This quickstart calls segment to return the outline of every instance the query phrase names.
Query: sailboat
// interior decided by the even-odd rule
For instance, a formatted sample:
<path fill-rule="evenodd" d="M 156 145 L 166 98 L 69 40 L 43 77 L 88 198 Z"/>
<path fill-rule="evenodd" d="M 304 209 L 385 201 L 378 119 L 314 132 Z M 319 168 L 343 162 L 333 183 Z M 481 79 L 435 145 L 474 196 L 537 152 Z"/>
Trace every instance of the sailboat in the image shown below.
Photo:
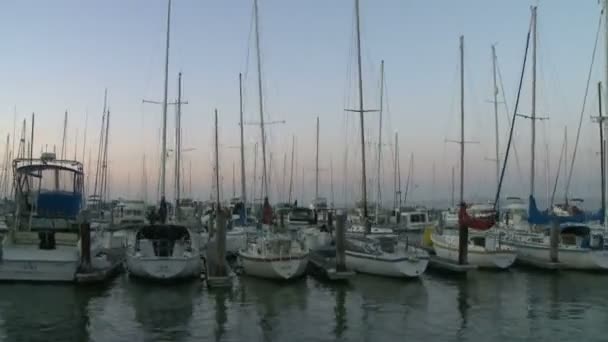
<path fill-rule="evenodd" d="M 531 189 L 529 198 L 528 229 L 507 230 L 504 243 L 517 248 L 518 260 L 535 266 L 547 263 L 559 264 L 559 267 L 586 270 L 608 270 L 608 252 L 606 251 L 604 231 L 595 231 L 585 224 L 586 218 L 584 212 L 577 215 L 558 216 L 554 213 L 540 212 L 537 207 L 534 195 L 534 152 L 535 128 L 536 66 L 536 19 L 537 7 L 532 7 L 533 49 L 532 100 L 532 156 Z M 606 9 L 608 4 L 605 0 L 603 10 L 608 19 Z M 554 234 L 553 239 L 550 233 L 552 229 Z M 606 33 L 608 42 L 608 29 Z"/>
<path fill-rule="evenodd" d="M 510 267 L 514 262 L 516 258 L 516 253 L 514 249 L 501 244 L 499 234 L 484 232 L 478 232 L 468 236 L 466 250 L 468 257 L 468 263 L 477 267 L 504 269 Z M 489 229 L 495 224 L 493 216 L 480 219 L 470 217 L 467 212 L 467 207 L 464 200 L 464 123 L 464 36 L 460 36 L 460 41 L 461 95 L 461 112 L 460 161 L 460 210 L 458 214 L 459 228 L 467 230 L 473 228 L 479 231 L 484 231 Z M 446 233 L 440 234 L 436 232 L 431 235 L 433 247 L 438 257 L 455 262 L 461 262 L 460 249 L 460 236 Z"/>
<path fill-rule="evenodd" d="M 304 274 L 308 261 L 308 253 L 300 242 L 287 234 L 275 232 L 270 221 L 263 220 L 263 228 L 254 241 L 248 243 L 246 248 L 239 252 L 239 257 L 245 274 L 268 279 L 288 280 L 299 277 Z M 264 120 L 261 65 L 260 54 L 260 41 L 258 17 L 258 1 L 254 0 L 255 30 L 257 59 L 258 87 L 262 153 L 262 192 L 265 196 L 265 207 L 269 208 L 268 197 L 268 182 L 266 166 L 266 138 L 264 128 Z"/>
<path fill-rule="evenodd" d="M 393 237 L 372 237 L 372 231 L 368 216 L 365 153 L 364 113 L 368 111 L 364 109 L 361 51 L 359 0 L 355 0 L 356 20 L 356 36 L 358 71 L 359 108 L 355 110 L 346 110 L 359 113 L 361 128 L 362 168 L 362 206 L 364 230 L 364 235 L 347 237 L 345 254 L 346 267 L 355 271 L 369 274 L 392 277 L 418 277 L 425 271 L 428 264 L 428 255 L 425 251 L 397 240 Z"/>
<path fill-rule="evenodd" d="M 159 223 L 152 222 L 139 228 L 136 233 L 134 243 L 128 247 L 126 255 L 126 262 L 129 275 L 152 280 L 174 280 L 188 278 L 194 278 L 200 276 L 202 269 L 202 262 L 200 257 L 198 236 L 184 226 L 177 224 L 166 224 L 167 214 L 167 204 L 165 195 L 166 163 L 167 149 L 166 145 L 168 76 L 171 6 L 171 0 L 168 0 L 164 79 L 163 118 L 162 122 L 163 128 L 161 156 L 160 205 L 158 212 Z"/>

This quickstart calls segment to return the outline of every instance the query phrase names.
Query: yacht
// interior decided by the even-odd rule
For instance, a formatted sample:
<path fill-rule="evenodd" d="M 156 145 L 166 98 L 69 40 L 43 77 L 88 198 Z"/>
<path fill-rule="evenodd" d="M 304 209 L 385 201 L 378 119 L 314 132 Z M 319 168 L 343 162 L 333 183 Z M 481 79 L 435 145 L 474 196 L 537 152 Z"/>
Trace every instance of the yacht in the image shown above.
<path fill-rule="evenodd" d="M 405 242 L 397 240 L 395 237 L 383 236 L 371 236 L 366 236 L 350 237 L 346 239 L 346 250 L 345 252 L 347 268 L 360 273 L 390 277 L 402 277 L 407 278 L 418 277 L 424 273 L 428 265 L 429 257 L 427 252 L 419 248 L 409 245 Z"/>
<path fill-rule="evenodd" d="M 200 257 L 199 244 L 197 240 L 197 235 L 192 233 L 189 229 L 183 226 L 167 224 L 153 224 L 140 227 L 136 234 L 134 243 L 128 247 L 126 260 L 129 275 L 152 280 L 174 280 L 199 277 L 202 270 L 202 262 Z"/>
<path fill-rule="evenodd" d="M 75 281 L 78 270 L 82 267 L 104 267 L 108 262 L 102 251 L 97 234 L 92 234 L 90 241 L 91 265 L 83 256 L 79 220 L 82 202 L 84 178 L 82 164 L 76 161 L 56 160 L 55 153 L 43 153 L 40 159 L 16 159 L 13 163 L 15 179 L 15 214 L 8 224 L 9 228 L 2 240 L 0 255 L 0 280 L 39 281 L 61 281 L 68 282 Z"/>
<path fill-rule="evenodd" d="M 558 259 L 563 268 L 586 270 L 608 270 L 608 246 L 603 232 L 592 231 L 588 225 L 577 223 L 562 223 L 559 228 Z M 546 227 L 539 227 L 543 231 L 537 232 L 529 231 L 531 232 L 510 231 L 506 233 L 503 243 L 517 249 L 518 257 L 524 263 L 530 260 L 538 260 L 547 262 L 551 262 L 550 253 L 550 229 Z"/>
<path fill-rule="evenodd" d="M 282 280 L 288 280 L 300 277 L 304 274 L 308 261 L 308 253 L 299 241 L 293 239 L 288 235 L 266 231 L 255 239 L 255 241 L 249 243 L 246 249 L 240 251 L 239 255 L 243 269 L 245 274 L 262 278 Z"/>

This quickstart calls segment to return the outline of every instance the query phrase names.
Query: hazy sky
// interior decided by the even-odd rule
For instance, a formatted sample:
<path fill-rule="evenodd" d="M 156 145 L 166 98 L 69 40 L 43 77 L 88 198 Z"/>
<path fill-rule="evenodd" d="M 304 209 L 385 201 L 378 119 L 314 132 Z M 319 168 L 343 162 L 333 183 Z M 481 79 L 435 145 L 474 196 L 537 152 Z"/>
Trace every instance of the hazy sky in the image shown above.
<path fill-rule="evenodd" d="M 458 36 L 465 35 L 466 139 L 480 142 L 467 146 L 466 194 L 470 197 L 492 196 L 495 181 L 494 156 L 494 118 L 492 104 L 487 102 L 492 96 L 490 45 L 495 43 L 509 107 L 512 111 L 530 17 L 530 5 L 538 4 L 538 113 L 551 119 L 538 125 L 537 196 L 546 197 L 546 159 L 550 159 L 551 189 L 563 138 L 563 127 L 568 125 L 569 151 L 573 148 L 601 8 L 596 0 L 506 1 L 445 1 L 361 0 L 365 101 L 367 109 L 378 109 L 380 60 L 385 59 L 386 85 L 383 140 L 391 143 L 396 130 L 400 135 L 402 184 L 407 177 L 410 154 L 415 154 L 412 200 L 449 199 L 450 171 L 458 159 L 457 145 L 445 143 L 445 139 L 456 139 L 459 131 L 459 91 Z M 142 196 L 142 157 L 147 154 L 148 199 L 156 198 L 161 106 L 140 104 L 142 99 L 162 100 L 166 0 L 96 1 L 64 0 L 48 1 L 6 0 L 0 15 L 2 46 L 0 98 L 0 135 L 13 134 L 13 111 L 16 105 L 18 122 L 36 111 L 35 151 L 61 142 L 63 111 L 69 110 L 69 155 L 73 157 L 75 141 L 82 150 L 86 111 L 88 115 L 87 150 L 97 151 L 104 87 L 108 88 L 112 116 L 109 153 L 112 195 Z M 283 157 L 288 153 L 286 184 L 289 180 L 289 157 L 292 135 L 297 135 L 297 171 L 294 196 L 309 201 L 314 195 L 314 127 L 316 115 L 321 120 L 321 196 L 330 197 L 329 166 L 332 159 L 335 201 L 359 198 L 360 156 L 357 115 L 342 110 L 356 106 L 356 57 L 354 49 L 354 2 L 349 0 L 320 0 L 298 1 L 260 0 L 260 16 L 266 120 L 287 120 L 285 125 L 268 126 L 269 150 L 272 154 L 272 196 L 280 198 L 275 191 L 283 186 Z M 235 162 L 238 188 L 238 141 L 238 72 L 245 77 L 245 116 L 248 121 L 258 121 L 254 42 L 252 32 L 252 0 L 213 1 L 173 0 L 170 69 L 170 99 L 175 99 L 178 70 L 183 72 L 184 99 L 190 103 L 183 108 L 183 147 L 197 149 L 184 154 L 185 177 L 188 184 L 188 163 L 192 163 L 192 197 L 208 199 L 212 168 L 213 108 L 220 113 L 221 168 L 225 196 L 232 196 L 232 166 Z M 601 32 L 571 194 L 598 197 L 597 128 L 588 117 L 597 113 L 597 83 L 603 76 L 606 49 Z M 515 166 L 515 159 L 510 159 L 505 195 L 528 195 L 530 121 L 519 120 L 515 132 L 522 173 Z M 383 200 L 392 200 L 394 146 L 384 146 Z M 261 140 L 258 126 L 246 126 L 247 166 L 250 192 L 255 142 Z M 378 113 L 366 114 L 367 135 L 370 142 L 378 142 Z M 530 74 L 528 70 L 519 113 L 530 112 Z M 500 105 L 501 152 L 505 145 L 507 130 L 505 107 Z M 376 179 L 376 151 L 368 151 L 368 177 Z M 169 148 L 173 139 L 173 110 L 169 110 Z M 169 159 L 168 174 L 172 180 L 173 160 Z M 344 153 L 349 155 L 345 168 Z"/>

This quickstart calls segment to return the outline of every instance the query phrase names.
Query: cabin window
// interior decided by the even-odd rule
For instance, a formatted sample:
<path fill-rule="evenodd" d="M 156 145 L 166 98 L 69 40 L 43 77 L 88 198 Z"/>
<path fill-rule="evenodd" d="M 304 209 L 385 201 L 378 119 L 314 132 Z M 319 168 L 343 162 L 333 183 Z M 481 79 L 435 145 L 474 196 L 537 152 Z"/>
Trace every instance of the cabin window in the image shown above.
<path fill-rule="evenodd" d="M 412 214 L 410 217 L 410 222 L 413 223 L 422 223 L 426 222 L 424 214 Z"/>
<path fill-rule="evenodd" d="M 473 237 L 474 238 L 471 238 L 472 243 L 476 246 L 485 247 L 485 238 L 483 237 Z"/>

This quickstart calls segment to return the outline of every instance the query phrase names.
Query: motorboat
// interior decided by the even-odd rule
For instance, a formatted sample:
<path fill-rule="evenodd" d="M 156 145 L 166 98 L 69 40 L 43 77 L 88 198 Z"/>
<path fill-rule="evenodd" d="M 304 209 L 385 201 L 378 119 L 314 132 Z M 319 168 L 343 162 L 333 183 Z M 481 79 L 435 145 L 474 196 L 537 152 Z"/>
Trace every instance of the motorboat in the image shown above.
<path fill-rule="evenodd" d="M 99 234 L 92 234 L 89 241 L 91 264 L 86 265 L 89 261 L 82 257 L 82 239 L 79 218 L 82 204 L 84 174 L 82 164 L 76 161 L 57 160 L 54 153 L 43 153 L 40 159 L 17 159 L 13 161 L 15 196 L 15 213 L 8 225 L 9 229 L 3 236 L 0 253 L 0 280 L 21 281 L 55 281 L 70 282 L 76 280 L 77 273 L 82 266 L 103 267 L 108 263 L 98 240 Z"/>

